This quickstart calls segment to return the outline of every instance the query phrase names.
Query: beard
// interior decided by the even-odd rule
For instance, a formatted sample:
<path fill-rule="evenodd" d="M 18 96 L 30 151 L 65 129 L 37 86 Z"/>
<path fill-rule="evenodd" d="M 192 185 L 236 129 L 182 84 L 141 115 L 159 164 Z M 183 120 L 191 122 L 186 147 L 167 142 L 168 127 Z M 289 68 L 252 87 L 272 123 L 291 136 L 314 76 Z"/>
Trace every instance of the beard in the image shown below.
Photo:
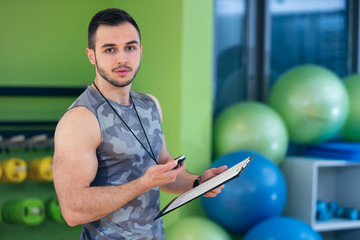
<path fill-rule="evenodd" d="M 104 69 L 99 66 L 97 60 L 96 56 L 95 55 L 96 68 L 101 77 L 111 84 L 116 87 L 125 87 L 132 83 L 133 80 L 136 76 L 139 70 L 140 66 L 140 63 L 136 70 L 134 74 L 131 79 L 127 80 L 127 81 L 122 83 L 119 81 L 115 79 L 110 77 L 110 74 L 105 71 Z M 127 68 L 131 73 L 133 69 L 125 64 L 124 64 L 116 67 L 111 70 L 113 72 L 120 68 Z"/>

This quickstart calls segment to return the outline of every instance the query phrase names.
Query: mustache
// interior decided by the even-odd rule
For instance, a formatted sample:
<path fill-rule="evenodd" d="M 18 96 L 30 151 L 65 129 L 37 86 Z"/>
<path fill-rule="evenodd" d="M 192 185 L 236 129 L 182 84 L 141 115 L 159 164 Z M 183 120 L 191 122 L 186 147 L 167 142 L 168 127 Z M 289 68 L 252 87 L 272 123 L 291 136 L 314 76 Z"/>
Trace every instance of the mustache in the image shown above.
<path fill-rule="evenodd" d="M 112 69 L 113 72 L 119 69 L 124 68 L 128 69 L 128 70 L 132 71 L 132 68 L 126 65 L 127 64 L 124 64 L 120 65 Z"/>

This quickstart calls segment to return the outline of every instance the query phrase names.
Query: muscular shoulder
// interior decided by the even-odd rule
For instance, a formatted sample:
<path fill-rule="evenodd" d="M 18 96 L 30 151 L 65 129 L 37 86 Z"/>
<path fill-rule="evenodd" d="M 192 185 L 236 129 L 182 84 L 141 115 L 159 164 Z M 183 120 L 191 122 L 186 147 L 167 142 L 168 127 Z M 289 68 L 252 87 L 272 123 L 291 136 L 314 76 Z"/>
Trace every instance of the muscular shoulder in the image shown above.
<path fill-rule="evenodd" d="M 97 122 L 97 119 L 93 112 L 92 112 L 88 109 L 85 107 L 81 106 L 70 109 L 63 116 L 59 122 L 59 125 L 65 124 L 76 125 L 78 124 L 83 125 L 92 124 Z"/>
<path fill-rule="evenodd" d="M 60 142 L 63 144 L 67 142 L 69 143 L 86 142 L 90 144 L 99 144 L 101 139 L 100 127 L 96 117 L 90 110 L 85 107 L 80 106 L 71 109 L 65 113 L 59 122 L 56 128 L 55 135 L 55 143 Z"/>

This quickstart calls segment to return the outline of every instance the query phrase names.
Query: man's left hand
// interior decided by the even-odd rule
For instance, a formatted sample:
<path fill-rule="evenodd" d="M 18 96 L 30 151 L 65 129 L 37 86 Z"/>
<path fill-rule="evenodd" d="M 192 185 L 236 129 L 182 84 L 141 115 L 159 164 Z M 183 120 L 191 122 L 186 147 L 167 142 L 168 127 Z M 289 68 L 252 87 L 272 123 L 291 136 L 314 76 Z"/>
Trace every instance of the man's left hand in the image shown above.
<path fill-rule="evenodd" d="M 200 184 L 207 181 L 208 180 L 217 175 L 227 170 L 227 166 L 225 165 L 217 168 L 213 168 L 206 171 L 201 175 L 201 179 Z M 222 185 L 218 187 L 207 193 L 202 196 L 207 197 L 214 197 L 218 195 L 224 187 L 224 185 Z"/>

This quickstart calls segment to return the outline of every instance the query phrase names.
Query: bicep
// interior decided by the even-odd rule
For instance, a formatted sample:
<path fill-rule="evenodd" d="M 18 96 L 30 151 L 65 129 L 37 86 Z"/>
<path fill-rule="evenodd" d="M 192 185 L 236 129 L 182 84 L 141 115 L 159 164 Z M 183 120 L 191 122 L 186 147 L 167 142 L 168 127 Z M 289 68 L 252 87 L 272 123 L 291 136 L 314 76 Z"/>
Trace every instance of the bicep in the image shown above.
<path fill-rule="evenodd" d="M 100 130 L 96 117 L 87 109 L 79 107 L 65 114 L 59 123 L 55 132 L 55 147 L 53 163 L 53 171 L 55 188 L 60 198 L 66 197 L 75 193 L 82 188 L 88 187 L 95 177 L 97 169 L 97 164 L 96 149 L 100 142 L 101 137 Z"/>

